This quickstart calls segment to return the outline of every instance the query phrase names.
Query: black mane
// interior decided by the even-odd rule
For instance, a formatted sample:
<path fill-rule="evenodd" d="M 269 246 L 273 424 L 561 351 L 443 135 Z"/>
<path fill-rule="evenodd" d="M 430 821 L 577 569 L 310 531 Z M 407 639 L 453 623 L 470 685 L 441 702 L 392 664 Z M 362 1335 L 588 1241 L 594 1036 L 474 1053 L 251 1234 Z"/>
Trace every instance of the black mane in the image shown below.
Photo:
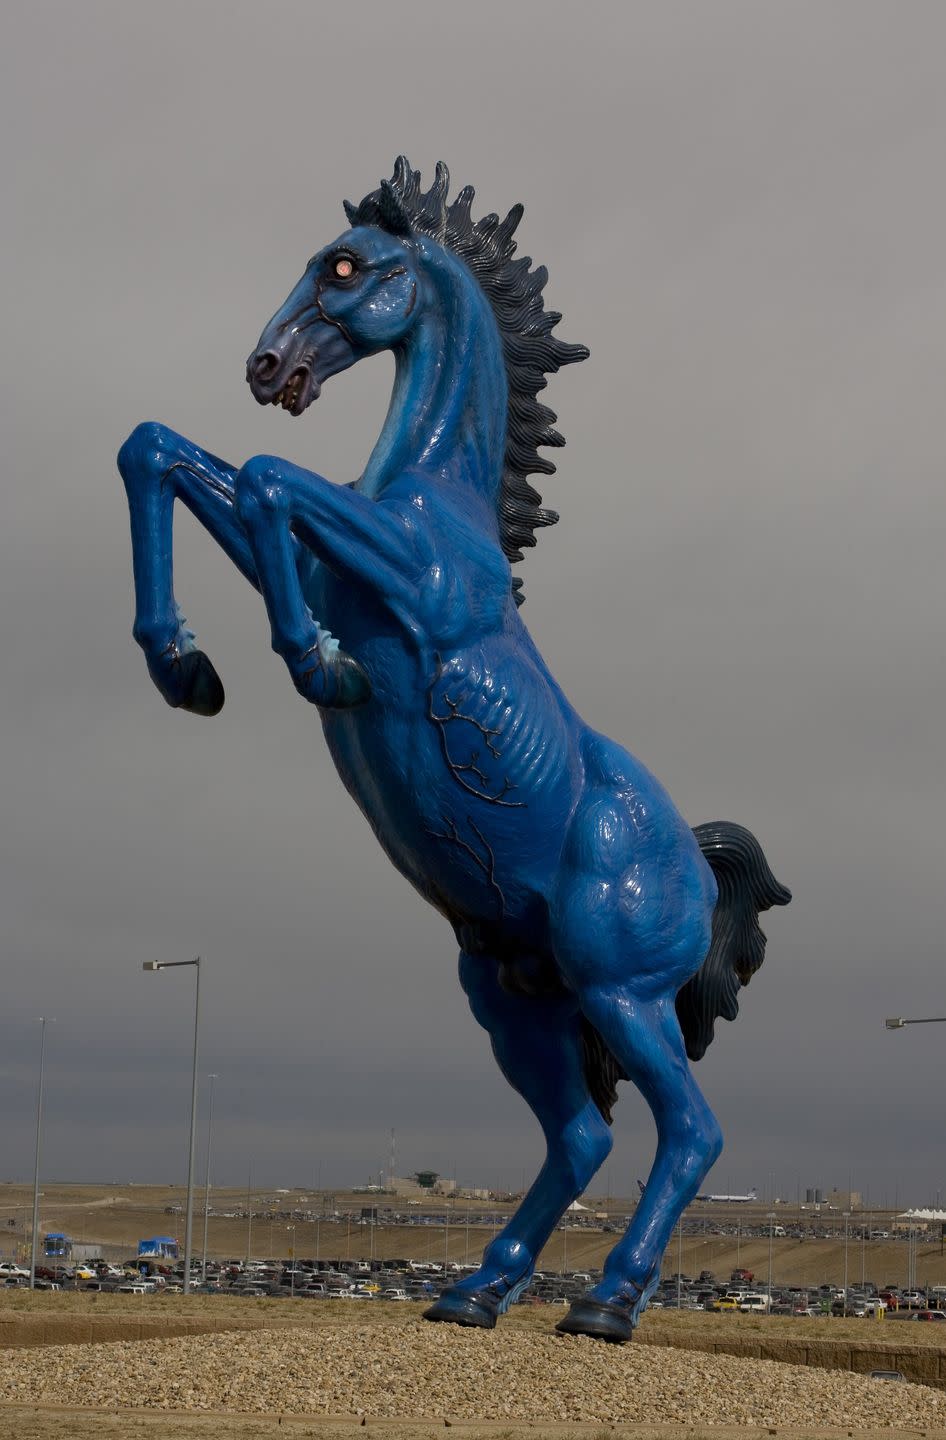
<path fill-rule="evenodd" d="M 542 507 L 540 495 L 527 479 L 531 473 L 554 474 L 556 465 L 538 454 L 538 447 L 560 447 L 566 442 L 552 427 L 557 415 L 535 398 L 547 383 L 545 377 L 567 364 L 583 360 L 590 354 L 586 346 L 565 344 L 550 333 L 562 316 L 543 307 L 542 294 L 548 276 L 544 266 L 531 271 L 531 258 L 513 259 L 517 246 L 512 238 L 524 211 L 516 204 L 503 221 L 492 213 L 473 223 L 470 210 L 475 191 L 469 185 L 447 206 L 449 175 L 444 163 L 437 164 L 434 185 L 422 193 L 420 172 L 412 170 L 405 156 L 398 157 L 391 182 L 384 181 L 356 207 L 345 201 L 346 214 L 353 225 L 371 224 L 405 237 L 416 231 L 434 239 L 465 262 L 481 286 L 495 314 L 501 336 L 508 387 L 508 419 L 499 508 L 500 539 L 503 551 L 512 564 L 523 560 L 523 548 L 536 545 L 535 530 L 558 521 L 558 513 Z M 512 580 L 516 601 L 522 604 L 521 578 Z"/>

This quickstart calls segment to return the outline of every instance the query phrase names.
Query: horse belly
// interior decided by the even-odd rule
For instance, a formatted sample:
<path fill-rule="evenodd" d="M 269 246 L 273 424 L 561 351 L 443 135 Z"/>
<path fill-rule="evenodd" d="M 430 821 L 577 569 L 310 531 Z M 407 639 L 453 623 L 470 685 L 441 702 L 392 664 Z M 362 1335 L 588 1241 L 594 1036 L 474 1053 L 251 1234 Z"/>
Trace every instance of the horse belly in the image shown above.
<path fill-rule="evenodd" d="M 420 714 L 389 704 L 325 718 L 326 736 L 341 778 L 368 820 L 391 861 L 425 897 L 453 921 L 506 926 L 527 923 L 559 862 L 564 833 L 579 784 L 571 760 L 573 750 L 567 719 L 557 704 L 513 704 L 508 687 L 483 692 L 481 667 L 453 663 L 436 665 Z"/>

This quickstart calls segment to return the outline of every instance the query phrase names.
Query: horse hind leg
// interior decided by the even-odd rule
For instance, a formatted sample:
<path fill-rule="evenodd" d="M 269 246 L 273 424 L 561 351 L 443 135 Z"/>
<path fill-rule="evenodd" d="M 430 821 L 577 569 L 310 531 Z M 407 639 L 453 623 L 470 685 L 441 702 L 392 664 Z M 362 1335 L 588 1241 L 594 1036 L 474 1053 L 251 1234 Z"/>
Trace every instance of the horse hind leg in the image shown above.
<path fill-rule="evenodd" d="M 602 1281 L 576 1302 L 556 1328 L 563 1333 L 584 1334 L 611 1341 L 628 1341 L 658 1281 L 661 1259 L 677 1221 L 721 1151 L 722 1137 L 718 1124 L 690 1072 L 672 998 L 642 999 L 628 986 L 587 989 L 580 997 L 582 1009 L 649 1104 L 659 1133 L 656 1154 L 647 1184 L 626 1234 L 606 1258 Z"/>
<path fill-rule="evenodd" d="M 599 768 L 598 781 L 589 788 L 570 825 L 550 914 L 552 948 L 558 968 L 576 996 L 581 1011 L 623 1073 L 641 1091 L 655 1118 L 658 1144 L 648 1183 L 625 1236 L 607 1256 L 602 1280 L 574 1305 L 557 1329 L 617 1341 L 628 1340 L 659 1279 L 660 1262 L 675 1223 L 721 1150 L 720 1128 L 692 1078 L 675 1009 L 676 992 L 700 966 L 709 946 L 715 887 L 694 835 L 644 773 L 634 777 L 635 803 L 627 802 L 628 778 Z"/>
<path fill-rule="evenodd" d="M 546 1140 L 547 1156 L 539 1174 L 510 1221 L 486 1248 L 479 1270 L 445 1290 L 425 1314 L 425 1319 L 490 1329 L 528 1285 L 540 1252 L 566 1209 L 584 1190 L 611 1150 L 611 1133 L 591 1095 L 584 1073 L 581 1018 L 573 997 L 535 997 L 508 993 L 499 982 L 499 968 L 494 959 L 463 954 L 460 963 L 461 980 L 476 1018 L 489 1032 L 494 1053 L 505 1077 L 530 1106 L 539 1121 Z"/>

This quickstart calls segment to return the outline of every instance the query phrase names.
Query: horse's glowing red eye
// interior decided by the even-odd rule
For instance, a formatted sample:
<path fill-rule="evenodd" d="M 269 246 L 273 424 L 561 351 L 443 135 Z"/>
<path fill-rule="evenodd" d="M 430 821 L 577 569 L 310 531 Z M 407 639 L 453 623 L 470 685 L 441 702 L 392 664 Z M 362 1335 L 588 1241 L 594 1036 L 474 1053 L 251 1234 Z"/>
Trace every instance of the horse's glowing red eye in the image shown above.
<path fill-rule="evenodd" d="M 354 264 L 350 259 L 342 257 L 335 261 L 334 268 L 334 273 L 338 278 L 345 279 L 350 278 L 354 273 Z"/>

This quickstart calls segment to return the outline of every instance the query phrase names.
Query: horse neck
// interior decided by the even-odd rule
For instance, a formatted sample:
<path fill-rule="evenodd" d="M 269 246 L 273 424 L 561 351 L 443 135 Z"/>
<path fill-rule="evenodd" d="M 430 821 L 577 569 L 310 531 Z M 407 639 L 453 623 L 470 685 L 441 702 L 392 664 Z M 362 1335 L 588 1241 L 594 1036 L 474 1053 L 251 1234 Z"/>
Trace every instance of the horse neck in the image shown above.
<path fill-rule="evenodd" d="M 475 280 L 455 258 L 441 251 L 441 262 L 428 270 L 432 293 L 406 341 L 395 350 L 396 375 L 387 417 L 358 488 L 375 497 L 409 468 L 443 475 L 480 506 L 484 502 L 492 523 L 498 528 L 497 510 L 505 444 L 507 401 L 507 385 L 499 331 L 490 306 Z"/>

